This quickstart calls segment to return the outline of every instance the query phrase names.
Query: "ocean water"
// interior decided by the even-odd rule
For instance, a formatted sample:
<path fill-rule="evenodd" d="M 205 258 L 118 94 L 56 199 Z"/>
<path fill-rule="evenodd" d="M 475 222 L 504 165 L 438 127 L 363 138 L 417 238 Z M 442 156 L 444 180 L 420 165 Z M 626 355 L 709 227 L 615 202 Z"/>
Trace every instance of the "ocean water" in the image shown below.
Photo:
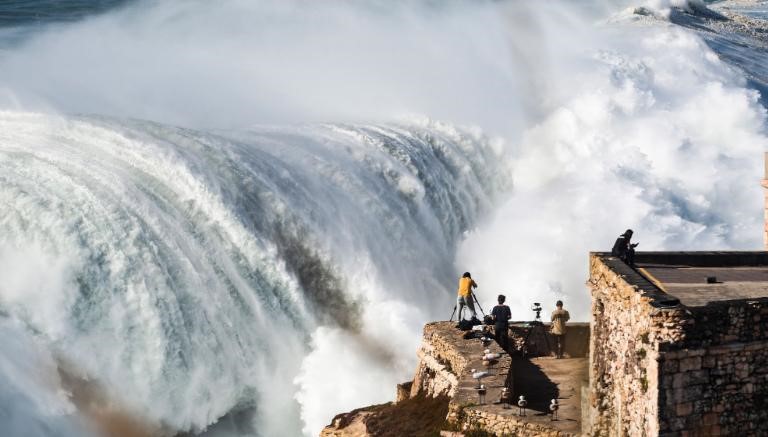
<path fill-rule="evenodd" d="M 23 26 L 32 24 L 45 25 L 59 21 L 74 21 L 107 11 L 126 3 L 126 0 L 30 0 L 24 1 L 8 0 L 3 3 L 0 12 L 0 26 Z"/>
<path fill-rule="evenodd" d="M 516 319 L 531 319 L 530 305 L 563 299 L 576 320 L 588 318 L 589 300 L 584 285 L 589 250 L 607 250 L 620 232 L 632 227 L 642 250 L 757 249 L 762 245 L 762 153 L 766 148 L 765 43 L 759 30 L 765 16 L 763 3 L 671 1 L 631 2 L 325 2 L 220 1 L 45 1 L 0 2 L 0 427 L 3 435 L 76 436 L 99 434 L 93 415 L 121 413 L 166 435 L 249 436 L 315 435 L 338 412 L 393 399 L 395 384 L 412 378 L 422 324 L 451 315 L 457 277 L 468 269 L 479 284 L 478 297 L 485 310 L 504 292 Z M 740 14 L 753 20 L 736 23 L 730 14 Z"/>

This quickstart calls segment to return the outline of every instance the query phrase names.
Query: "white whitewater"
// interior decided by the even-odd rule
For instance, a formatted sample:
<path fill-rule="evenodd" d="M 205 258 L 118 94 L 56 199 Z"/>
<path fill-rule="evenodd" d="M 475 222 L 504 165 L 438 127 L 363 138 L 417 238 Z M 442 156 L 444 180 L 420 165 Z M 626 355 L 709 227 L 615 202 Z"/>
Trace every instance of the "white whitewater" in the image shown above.
<path fill-rule="evenodd" d="M 496 156 L 483 138 L 436 124 L 389 126 L 320 126 L 253 130 L 232 138 L 141 122 L 118 122 L 92 118 L 66 118 L 14 112 L 0 114 L 0 189 L 2 250 L 0 254 L 3 306 L 79 372 L 115 390 L 116 402 L 172 429 L 200 431 L 234 408 L 256 406 L 257 420 L 267 436 L 281 429 L 299 433 L 298 413 L 291 384 L 308 349 L 309 336 L 319 326 L 349 332 L 374 353 L 379 365 L 401 374 L 411 362 L 400 357 L 400 345 L 412 346 L 420 322 L 440 315 L 433 305 L 452 283 L 452 254 L 462 232 L 488 204 L 494 183 L 482 174 L 492 175 Z M 370 380 L 368 390 L 390 391 L 390 384 Z M 354 358 L 333 348 L 334 360 Z"/>
<path fill-rule="evenodd" d="M 700 13 L 700 2 L 649 2 L 650 15 L 637 15 L 634 8 L 606 10 L 602 2 L 576 7 L 569 3 L 475 2 L 368 4 L 227 1 L 213 8 L 206 2 L 146 2 L 74 23 L 45 26 L 4 47 L 0 57 L 0 381 L 0 424 L 16 433 L 35 429 L 36 435 L 76 436 L 86 432 L 57 374 L 57 365 L 102 387 L 117 407 L 177 430 L 221 436 L 315 435 L 338 412 L 393 399 L 394 384 L 410 378 L 422 323 L 450 315 L 457 274 L 469 269 L 480 284 L 480 301 L 487 310 L 498 292 L 507 294 L 515 318 L 528 319 L 530 304 L 563 298 L 574 316 L 585 320 L 589 310 L 584 285 L 588 250 L 606 250 L 623 229 L 634 227 L 641 249 L 757 249 L 761 243 L 761 153 L 767 148 L 766 113 L 754 85 L 767 75 L 759 64 L 738 63 L 758 46 L 733 54 L 734 45 L 707 39 L 674 22 Z"/>

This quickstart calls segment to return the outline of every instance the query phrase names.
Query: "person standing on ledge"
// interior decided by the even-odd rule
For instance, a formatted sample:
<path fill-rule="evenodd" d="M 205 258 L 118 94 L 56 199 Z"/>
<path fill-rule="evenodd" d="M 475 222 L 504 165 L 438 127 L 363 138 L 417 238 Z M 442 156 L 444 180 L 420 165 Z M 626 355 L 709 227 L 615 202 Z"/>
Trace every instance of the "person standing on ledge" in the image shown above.
<path fill-rule="evenodd" d="M 634 267 L 634 262 L 635 248 L 640 243 L 631 243 L 633 231 L 629 229 L 619 236 L 615 242 L 611 252 L 613 257 L 614 256 L 619 258 L 627 264 Z"/>
<path fill-rule="evenodd" d="M 551 333 L 555 339 L 556 349 L 556 357 L 559 359 L 563 358 L 564 348 L 564 340 L 566 332 L 566 322 L 570 319 L 569 312 L 563 308 L 563 302 L 559 299 L 556 303 L 556 309 L 552 312 L 551 319 L 552 322 L 551 327 Z"/>
<path fill-rule="evenodd" d="M 476 312 L 474 308 L 472 289 L 477 287 L 476 282 L 471 277 L 470 272 L 465 272 L 462 276 L 459 281 L 457 301 L 458 309 L 458 320 L 463 320 L 462 313 L 465 305 L 470 311 L 473 319 L 476 319 Z"/>
<path fill-rule="evenodd" d="M 511 309 L 506 305 L 504 305 L 505 299 L 505 295 L 498 295 L 498 305 L 493 308 L 491 314 L 494 321 L 495 335 L 496 341 L 504 351 L 509 351 L 509 335 L 508 337 L 509 321 L 511 318 Z"/>

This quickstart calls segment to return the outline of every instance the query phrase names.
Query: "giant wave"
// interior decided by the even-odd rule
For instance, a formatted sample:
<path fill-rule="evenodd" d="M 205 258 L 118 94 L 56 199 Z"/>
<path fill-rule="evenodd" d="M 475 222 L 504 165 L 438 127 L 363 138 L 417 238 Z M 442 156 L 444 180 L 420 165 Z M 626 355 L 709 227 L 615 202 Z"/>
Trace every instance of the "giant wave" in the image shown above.
<path fill-rule="evenodd" d="M 0 224 L 3 305 L 84 377 L 121 390 L 112 393 L 119 405 L 173 430 L 201 431 L 234 408 L 269 405 L 269 409 L 256 408 L 261 430 L 286 430 L 286 417 L 297 416 L 291 384 L 308 349 L 309 336 L 318 326 L 335 327 L 362 336 L 382 356 L 392 355 L 391 367 L 404 366 L 390 341 L 369 331 L 370 324 L 405 334 L 436 313 L 430 303 L 440 298 L 451 277 L 452 253 L 462 233 L 491 202 L 495 154 L 485 138 L 439 124 L 376 126 L 331 125 L 263 128 L 226 136 L 144 122 L 122 122 L 94 117 L 67 118 L 8 112 L 0 114 L 0 203 L 4 212 Z"/>

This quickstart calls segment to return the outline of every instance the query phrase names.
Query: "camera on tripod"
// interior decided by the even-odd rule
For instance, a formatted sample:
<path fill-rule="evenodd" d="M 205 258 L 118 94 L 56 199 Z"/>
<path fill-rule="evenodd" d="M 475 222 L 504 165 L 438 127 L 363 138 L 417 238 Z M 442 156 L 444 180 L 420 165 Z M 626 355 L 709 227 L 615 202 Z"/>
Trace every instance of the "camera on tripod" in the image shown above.
<path fill-rule="evenodd" d="M 540 304 L 541 303 L 536 302 L 532 305 L 531 309 L 535 314 L 535 319 L 530 323 L 533 325 L 538 325 L 543 324 L 541 318 L 541 313 L 543 309 Z"/>
<path fill-rule="evenodd" d="M 535 314 L 535 319 L 527 324 L 526 330 L 521 351 L 523 356 L 529 356 L 532 350 L 540 354 L 546 354 L 550 349 L 548 336 L 541 318 L 541 313 L 543 309 L 540 303 L 534 302 L 531 309 Z M 537 343 L 543 345 L 538 347 Z M 546 349 L 542 348 L 546 345 Z"/>

